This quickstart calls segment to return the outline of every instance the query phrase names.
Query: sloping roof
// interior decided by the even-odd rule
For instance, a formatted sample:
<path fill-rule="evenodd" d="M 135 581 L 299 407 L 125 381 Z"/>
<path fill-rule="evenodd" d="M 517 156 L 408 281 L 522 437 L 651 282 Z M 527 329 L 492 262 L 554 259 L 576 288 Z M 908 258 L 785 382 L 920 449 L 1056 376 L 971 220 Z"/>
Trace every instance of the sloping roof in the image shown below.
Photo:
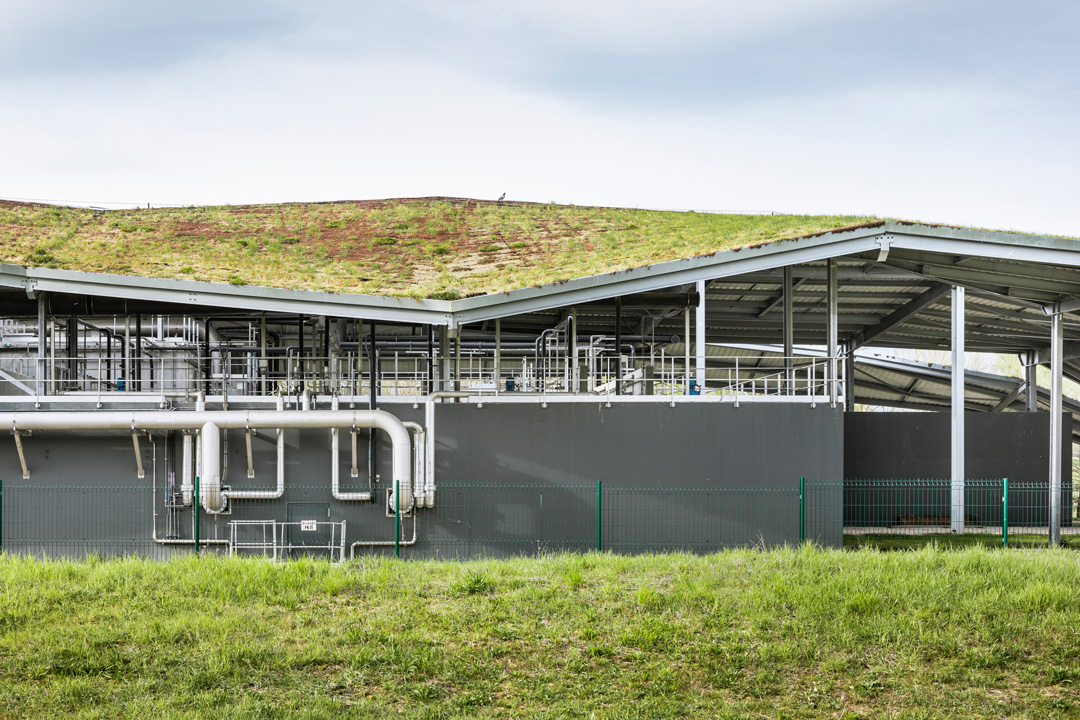
<path fill-rule="evenodd" d="M 530 203 L 501 203 L 449 198 L 416 198 L 391 200 L 234 207 L 167 208 L 96 212 L 86 209 L 0 202 L 0 262 L 47 268 L 179 280 L 195 280 L 299 290 L 441 299 L 448 299 L 506 291 L 812 234 L 865 222 L 867 218 L 834 216 L 740 215 L 586 207 Z"/>

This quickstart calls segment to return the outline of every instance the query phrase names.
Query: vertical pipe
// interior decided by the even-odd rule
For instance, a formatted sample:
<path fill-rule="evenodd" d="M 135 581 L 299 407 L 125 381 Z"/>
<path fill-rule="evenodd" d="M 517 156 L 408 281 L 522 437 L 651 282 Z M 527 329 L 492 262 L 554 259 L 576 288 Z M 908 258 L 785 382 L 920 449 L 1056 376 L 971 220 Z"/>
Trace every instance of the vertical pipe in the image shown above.
<path fill-rule="evenodd" d="M 37 298 L 38 324 L 38 349 L 37 364 L 38 368 L 36 389 L 39 396 L 48 394 L 48 386 L 46 381 L 47 373 L 47 352 L 48 340 L 46 332 L 47 300 L 47 292 L 39 291 Z"/>
<path fill-rule="evenodd" d="M 194 481 L 193 525 L 193 534 L 195 553 L 197 556 L 199 553 L 200 539 L 199 527 L 200 513 L 200 487 L 199 476 L 196 475 Z"/>
<path fill-rule="evenodd" d="M 691 390 L 690 343 L 690 309 L 688 305 L 684 310 L 684 356 L 685 386 L 684 395 L 691 395 Z"/>
<path fill-rule="evenodd" d="M 598 480 L 597 483 L 597 518 L 596 523 L 597 533 L 596 548 L 598 553 L 602 551 L 602 481 Z"/>
<path fill-rule="evenodd" d="M 1049 544 L 1053 547 L 1058 547 L 1060 540 L 1062 469 L 1062 434 L 1063 424 L 1062 417 L 1063 409 L 1062 388 L 1063 366 L 1063 313 L 1056 312 L 1052 315 L 1050 413 L 1050 453 Z"/>
<path fill-rule="evenodd" d="M 495 338 L 494 361 L 494 367 L 493 371 L 495 386 L 495 394 L 499 394 L 499 387 L 501 380 L 500 370 L 501 356 L 501 318 L 495 318 Z"/>
<path fill-rule="evenodd" d="M 266 317 L 265 312 L 261 314 L 260 329 L 260 335 L 261 355 L 260 366 L 261 388 L 261 394 L 266 396 L 268 377 L 267 340 Z"/>
<path fill-rule="evenodd" d="M 855 353 L 849 342 L 848 347 L 844 360 L 845 365 L 844 378 L 844 388 L 845 392 L 844 403 L 844 407 L 845 411 L 850 412 L 854 410 L 855 398 Z"/>
<path fill-rule="evenodd" d="M 617 297 L 615 303 L 615 344 L 616 366 L 616 395 L 622 395 L 622 380 L 623 378 L 621 357 L 622 333 L 622 308 L 621 297 Z M 689 343 L 688 337 L 686 342 Z"/>
<path fill-rule="evenodd" d="M 125 390 L 134 390 L 131 360 L 131 348 L 130 350 L 131 338 L 130 315 L 125 315 L 125 335 L 123 361 L 122 376 L 125 381 Z"/>
<path fill-rule="evenodd" d="M 699 298 L 696 310 L 695 325 L 696 367 L 695 371 L 697 390 L 698 394 L 703 394 L 706 382 L 706 354 L 705 350 L 706 336 L 706 312 L 705 301 L 706 281 L 697 281 L 697 290 Z"/>
<path fill-rule="evenodd" d="M 787 386 L 791 387 L 793 368 L 793 270 L 792 266 L 784 266 L 783 271 L 782 289 L 783 305 L 783 322 L 782 333 L 783 349 L 785 360 L 785 379 Z"/>
<path fill-rule="evenodd" d="M 827 294 L 828 316 L 827 338 L 828 352 L 828 378 L 830 406 L 835 407 L 837 400 L 837 382 L 838 374 L 837 370 L 838 340 L 838 298 L 837 263 L 835 259 L 831 258 L 827 261 Z"/>
<path fill-rule="evenodd" d="M 952 295 L 952 375 L 951 398 L 952 429 L 951 448 L 951 530 L 960 534 L 964 533 L 965 459 L 965 381 L 964 377 L 965 343 L 965 287 L 955 285 Z"/>
<path fill-rule="evenodd" d="M 429 326 L 428 331 L 428 380 L 427 395 L 435 391 L 436 387 L 435 383 L 437 375 L 437 364 L 435 350 L 435 343 L 434 339 L 435 333 L 435 326 Z"/>
<path fill-rule="evenodd" d="M 141 314 L 135 314 L 136 329 L 135 334 L 134 361 L 132 376 L 134 383 L 132 389 L 139 392 L 143 389 L 142 384 L 142 358 L 141 347 L 142 343 L 141 324 Z"/>
<path fill-rule="evenodd" d="M 370 319 L 369 324 L 369 409 L 374 410 L 377 404 L 378 378 L 378 359 L 376 339 L 376 330 L 375 319 Z M 369 489 L 374 490 L 377 462 L 377 452 L 375 428 L 368 428 L 368 467 Z M 374 501 L 374 494 L 371 495 Z"/>
<path fill-rule="evenodd" d="M 395 509 L 395 540 L 394 544 L 395 550 L 395 557 L 400 557 L 400 481 L 395 478 L 394 487 Z"/>
<path fill-rule="evenodd" d="M 1038 367 L 1035 350 L 1023 354 L 1025 365 L 1025 408 L 1026 412 L 1036 412 L 1038 408 L 1038 395 L 1037 372 Z"/>
<path fill-rule="evenodd" d="M 299 361 L 298 372 L 300 379 L 300 384 L 299 389 L 301 393 L 307 386 L 304 374 L 305 333 L 304 328 L 305 322 L 303 313 L 298 316 L 298 357 Z"/>
<path fill-rule="evenodd" d="M 454 365 L 454 391 L 461 391 L 461 340 L 462 330 L 460 326 L 453 332 L 455 348 Z"/>
<path fill-rule="evenodd" d="M 802 543 L 805 541 L 805 478 L 800 476 L 799 487 L 799 542 Z"/>
<path fill-rule="evenodd" d="M 1008 546 L 1008 477 L 1003 478 L 1003 496 L 1002 500 L 1003 518 L 1003 546 L 1007 548 Z"/>

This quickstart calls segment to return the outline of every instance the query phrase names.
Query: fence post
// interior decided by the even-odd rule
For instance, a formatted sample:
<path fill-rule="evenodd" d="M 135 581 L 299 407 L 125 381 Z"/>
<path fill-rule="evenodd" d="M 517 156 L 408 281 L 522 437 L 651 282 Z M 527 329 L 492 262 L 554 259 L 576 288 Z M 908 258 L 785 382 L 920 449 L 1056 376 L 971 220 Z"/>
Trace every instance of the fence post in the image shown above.
<path fill-rule="evenodd" d="M 800 476 L 799 489 L 799 541 L 801 545 L 805 540 L 805 478 Z"/>
<path fill-rule="evenodd" d="M 602 481 L 598 480 L 597 483 L 597 498 L 596 507 L 597 505 L 596 536 L 596 548 L 597 552 L 601 552 L 602 548 Z"/>
<path fill-rule="evenodd" d="M 3 488 L 2 479 L 0 479 L 0 552 L 3 548 L 2 542 L 3 534 Z"/>
<path fill-rule="evenodd" d="M 1003 478 L 1003 497 L 1002 501 L 1003 505 L 1003 547 L 1008 547 L 1008 477 Z"/>
<path fill-rule="evenodd" d="M 395 557 L 400 557 L 400 480 L 395 479 L 394 493 L 395 503 L 395 539 L 394 543 L 395 551 Z"/>
<path fill-rule="evenodd" d="M 199 555 L 199 509 L 200 505 L 199 482 L 199 477 L 197 474 L 194 479 L 194 488 L 193 511 L 194 515 L 193 530 L 195 554 Z"/>

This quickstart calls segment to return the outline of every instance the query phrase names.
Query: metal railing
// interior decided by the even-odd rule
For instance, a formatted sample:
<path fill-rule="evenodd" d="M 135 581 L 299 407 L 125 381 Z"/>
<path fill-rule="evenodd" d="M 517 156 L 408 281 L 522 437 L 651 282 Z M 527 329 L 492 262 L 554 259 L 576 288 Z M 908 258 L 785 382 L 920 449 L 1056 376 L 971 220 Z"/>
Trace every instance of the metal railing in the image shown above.
<path fill-rule="evenodd" d="M 685 358 L 658 353 L 650 357 L 580 352 L 578 356 L 555 352 L 549 347 L 544 355 L 528 352 L 496 354 L 486 351 L 465 352 L 458 356 L 433 356 L 407 351 L 380 353 L 374 365 L 377 396 L 419 400 L 437 390 L 463 390 L 482 397 L 559 396 L 633 396 L 667 398 L 691 395 L 732 402 L 767 400 L 814 403 L 842 395 L 844 376 L 830 377 L 831 367 L 844 367 L 825 358 L 795 357 L 788 358 L 728 357 L 708 368 L 704 384 L 697 384 L 692 363 L 688 373 Z M 133 361 L 101 356 L 78 358 L 18 358 L 24 383 L 43 395 L 108 395 L 131 392 L 159 396 L 163 401 L 176 396 L 190 397 L 199 392 L 216 396 L 271 396 L 298 397 L 306 391 L 318 395 L 364 397 L 371 396 L 372 362 L 364 353 L 349 352 L 329 357 L 300 355 L 292 349 L 264 358 L 257 349 L 225 347 L 204 356 L 179 349 L 143 354 Z"/>

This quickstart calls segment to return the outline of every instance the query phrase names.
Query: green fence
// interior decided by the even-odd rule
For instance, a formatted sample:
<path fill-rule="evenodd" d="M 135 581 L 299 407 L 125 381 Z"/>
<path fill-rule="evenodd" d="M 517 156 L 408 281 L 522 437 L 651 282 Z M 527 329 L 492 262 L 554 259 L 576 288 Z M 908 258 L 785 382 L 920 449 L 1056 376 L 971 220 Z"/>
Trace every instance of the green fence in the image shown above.
<path fill-rule="evenodd" d="M 911 548 L 930 543 L 948 546 L 978 544 L 1011 547 L 1048 545 L 1050 503 L 1048 483 L 1017 483 L 1005 478 L 969 479 L 964 482 L 962 521 L 952 505 L 952 482 L 948 479 L 853 479 L 830 482 L 804 481 L 804 499 L 801 517 L 810 518 L 835 512 L 835 491 L 842 490 L 843 520 L 843 542 L 845 547 Z M 1074 505 L 1071 501 L 1072 486 L 1067 482 L 1061 497 L 1061 545 L 1080 546 L 1080 536 L 1073 533 L 1080 528 L 1074 522 Z"/>
<path fill-rule="evenodd" d="M 226 514 L 211 514 L 184 503 L 174 478 L 171 483 L 74 484 L 0 483 L 0 551 L 46 556 L 131 555 L 166 557 L 194 552 L 253 554 L 277 558 L 315 556 L 336 560 L 364 554 L 393 554 L 403 557 L 465 558 L 598 551 L 630 554 L 675 551 L 702 553 L 737 547 L 772 547 L 809 542 L 828 547 L 910 548 L 933 542 L 941 545 L 1044 546 L 1048 543 L 1049 498 L 1046 483 L 1015 483 L 1005 479 L 970 479 L 965 483 L 962 532 L 953 524 L 951 481 L 942 479 L 818 481 L 804 478 L 772 487 L 653 486 L 625 487 L 607 483 L 552 484 L 439 483 L 435 507 L 397 513 L 387 505 L 387 488 L 376 489 L 374 503 L 333 501 L 328 483 L 287 486 L 283 498 L 233 501 Z M 1069 502 L 1072 487 L 1063 488 L 1061 544 L 1080 547 L 1080 524 L 1074 524 L 1075 503 Z"/>

